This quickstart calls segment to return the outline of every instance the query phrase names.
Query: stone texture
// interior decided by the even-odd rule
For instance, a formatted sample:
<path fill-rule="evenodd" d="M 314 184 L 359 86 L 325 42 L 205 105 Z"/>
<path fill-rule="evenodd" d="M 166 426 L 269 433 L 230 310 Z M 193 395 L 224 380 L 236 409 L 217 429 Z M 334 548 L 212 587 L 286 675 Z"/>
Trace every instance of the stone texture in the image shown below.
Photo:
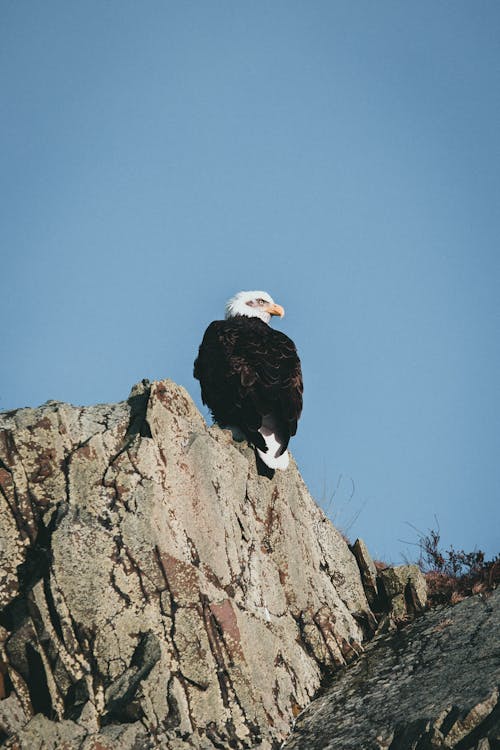
<path fill-rule="evenodd" d="M 416 564 L 386 567 L 377 571 L 375 564 L 363 540 L 358 538 L 350 548 L 356 559 L 360 572 L 362 583 L 373 616 L 367 624 L 377 633 L 396 629 L 408 623 L 423 613 L 427 605 L 427 580 Z"/>
<path fill-rule="evenodd" d="M 410 620 L 424 611 L 427 603 L 427 584 L 424 576 L 417 565 L 412 564 L 385 568 L 380 571 L 378 577 L 378 586 L 380 597 L 385 603 L 385 608 L 388 613 L 391 624 L 395 626 L 406 620 Z"/>
<path fill-rule="evenodd" d="M 427 750 L 453 747 L 459 750 L 494 750 L 500 747 L 500 705 L 498 701 L 500 674 L 500 591 L 496 590 L 489 598 L 472 597 L 452 607 L 442 607 L 430 611 L 400 631 L 379 636 L 371 642 L 358 660 L 333 676 L 328 692 L 309 706 L 298 718 L 293 733 L 283 746 L 284 750 Z"/>
<path fill-rule="evenodd" d="M 351 548 L 357 560 L 365 593 L 371 609 L 372 617 L 368 624 L 376 634 L 401 628 L 422 614 L 427 606 L 427 581 L 417 565 L 404 565 L 385 568 L 377 571 L 370 555 L 363 541 L 358 539 Z"/>
<path fill-rule="evenodd" d="M 377 571 L 373 560 L 363 540 L 358 538 L 352 546 L 351 549 L 357 560 L 361 575 L 362 583 L 371 609 L 377 611 L 379 596 L 378 592 Z"/>
<path fill-rule="evenodd" d="M 311 498 L 292 460 L 290 468 L 270 478 L 257 474 L 253 451 L 216 427 L 208 428 L 185 391 L 170 381 L 144 383 L 135 387 L 126 403 L 80 408 L 56 402 L 0 415 L 0 677 L 0 738 L 8 748 L 56 750 L 75 747 L 86 750 L 254 748 L 278 748 L 296 715 L 311 701 L 325 675 L 338 669 L 362 651 L 363 628 L 373 619 L 362 587 L 356 560 L 339 534 Z"/>

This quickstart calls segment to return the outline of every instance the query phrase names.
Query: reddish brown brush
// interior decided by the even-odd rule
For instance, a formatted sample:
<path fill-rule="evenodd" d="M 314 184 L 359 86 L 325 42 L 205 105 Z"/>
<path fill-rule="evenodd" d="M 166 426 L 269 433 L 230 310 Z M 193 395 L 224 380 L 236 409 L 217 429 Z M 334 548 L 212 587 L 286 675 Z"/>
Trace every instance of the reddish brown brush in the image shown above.
<path fill-rule="evenodd" d="M 427 580 L 428 588 L 429 605 L 434 606 L 440 604 L 455 603 L 473 594 L 485 593 L 494 589 L 500 581 L 500 554 L 485 562 L 485 554 L 481 551 L 466 552 L 462 550 L 456 550 L 452 547 L 444 552 L 440 550 L 440 531 L 431 530 L 427 535 L 421 534 L 419 539 L 420 555 L 418 563 Z"/>

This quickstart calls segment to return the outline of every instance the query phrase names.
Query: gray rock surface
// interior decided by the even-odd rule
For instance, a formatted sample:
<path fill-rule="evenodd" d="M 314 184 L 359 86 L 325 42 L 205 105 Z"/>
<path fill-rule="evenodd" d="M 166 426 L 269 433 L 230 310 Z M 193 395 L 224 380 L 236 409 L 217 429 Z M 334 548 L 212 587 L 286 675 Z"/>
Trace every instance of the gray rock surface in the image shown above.
<path fill-rule="evenodd" d="M 500 593 L 498 589 L 488 598 L 472 597 L 452 607 L 443 607 L 430 611 L 400 631 L 380 636 L 373 640 L 359 659 L 333 677 L 331 686 L 326 694 L 312 703 L 298 718 L 293 733 L 283 746 L 284 750 L 427 750 L 453 747 L 459 750 L 494 750 L 500 747 L 500 705 L 498 701 L 500 677 Z"/>
<path fill-rule="evenodd" d="M 19 750 L 74 748 L 85 750 L 256 748 L 278 748 L 296 715 L 312 700 L 325 674 L 338 668 L 360 653 L 364 624 L 372 621 L 356 561 L 343 539 L 312 500 L 294 464 L 271 479 L 257 474 L 254 453 L 245 443 L 235 444 L 227 431 L 207 427 L 185 390 L 168 381 L 135 386 L 127 403 L 80 408 L 57 402 L 0 415 L 0 699 L 0 743 Z"/>

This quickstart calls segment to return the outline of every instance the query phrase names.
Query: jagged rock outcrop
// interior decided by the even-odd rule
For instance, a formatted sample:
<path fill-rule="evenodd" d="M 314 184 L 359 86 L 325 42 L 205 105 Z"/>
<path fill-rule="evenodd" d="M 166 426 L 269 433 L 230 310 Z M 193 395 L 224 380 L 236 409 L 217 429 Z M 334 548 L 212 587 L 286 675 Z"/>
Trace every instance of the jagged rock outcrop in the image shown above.
<path fill-rule="evenodd" d="M 282 750 L 434 750 L 449 748 L 460 750 L 495 750 L 500 747 L 500 704 L 498 700 L 500 681 L 500 590 L 496 589 L 490 597 L 474 596 L 456 605 L 432 610 L 403 629 L 374 639 L 356 662 L 333 676 L 331 686 L 326 694 L 312 703 L 298 718 L 294 732 L 285 744 Z"/>
<path fill-rule="evenodd" d="M 145 383 L 134 388 L 127 403 L 80 408 L 56 402 L 0 415 L 0 698 L 0 741 L 8 748 L 25 750 L 69 748 L 86 750 L 256 748 L 278 748 L 296 715 L 311 701 L 323 677 L 361 652 L 362 632 L 374 625 L 355 559 L 345 542 L 311 498 L 294 464 L 271 479 L 257 474 L 253 451 L 216 427 L 208 428 L 185 391 L 170 381 Z"/>
<path fill-rule="evenodd" d="M 351 549 L 358 563 L 362 582 L 367 599 L 375 618 L 378 622 L 377 633 L 398 628 L 414 619 L 423 613 L 427 604 L 427 585 L 425 577 L 416 564 L 393 566 L 377 569 L 363 540 L 357 539 Z"/>

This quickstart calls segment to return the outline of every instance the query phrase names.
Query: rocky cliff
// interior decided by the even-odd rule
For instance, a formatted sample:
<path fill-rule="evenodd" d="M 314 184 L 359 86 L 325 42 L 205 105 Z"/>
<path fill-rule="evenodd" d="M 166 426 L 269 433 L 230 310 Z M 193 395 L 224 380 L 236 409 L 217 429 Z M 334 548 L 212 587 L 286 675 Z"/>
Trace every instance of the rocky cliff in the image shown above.
<path fill-rule="evenodd" d="M 279 748 L 297 714 L 311 701 L 324 677 L 359 654 L 364 633 L 374 624 L 354 555 L 311 498 L 293 462 L 288 470 L 270 478 L 257 474 L 253 451 L 216 427 L 208 428 L 185 391 L 170 381 L 139 384 L 125 403 L 80 408 L 57 402 L 0 415 L 0 742 L 7 748 L 57 750 L 76 747 L 84 750 L 256 748 Z"/>

